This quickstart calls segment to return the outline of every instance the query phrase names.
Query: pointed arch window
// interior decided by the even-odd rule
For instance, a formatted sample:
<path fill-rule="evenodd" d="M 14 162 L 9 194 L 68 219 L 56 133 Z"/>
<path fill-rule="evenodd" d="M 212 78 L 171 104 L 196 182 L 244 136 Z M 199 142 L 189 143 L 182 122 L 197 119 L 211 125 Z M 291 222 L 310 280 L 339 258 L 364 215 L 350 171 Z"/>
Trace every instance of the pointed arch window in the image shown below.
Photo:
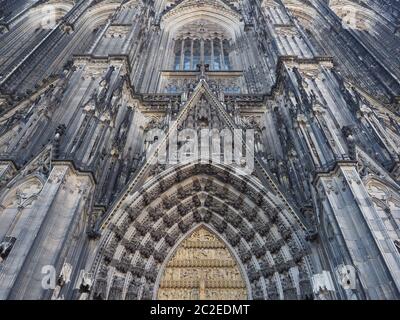
<path fill-rule="evenodd" d="M 191 58 L 192 52 L 191 43 L 192 43 L 191 39 L 187 38 L 184 42 L 184 51 L 183 58 L 184 56 L 183 66 L 183 70 L 191 70 Z"/>
<path fill-rule="evenodd" d="M 211 52 L 211 40 L 205 40 L 204 43 L 204 60 L 205 64 L 207 64 L 211 66 L 212 53 Z"/>
<path fill-rule="evenodd" d="M 230 56 L 231 49 L 230 46 L 229 41 L 225 39 L 224 41 L 223 39 L 222 49 L 223 47 L 223 55 L 224 59 L 223 60 L 224 64 L 224 68 L 225 70 L 229 70 L 231 69 Z"/>
<path fill-rule="evenodd" d="M 201 44 L 199 39 L 197 39 L 193 41 L 193 54 L 192 69 L 194 66 L 194 68 L 200 63 L 201 59 Z"/>
<path fill-rule="evenodd" d="M 182 40 L 177 40 L 176 42 L 174 54 L 175 58 L 174 63 L 174 68 L 175 70 L 179 70 L 180 68 L 181 55 L 182 45 Z"/>
<path fill-rule="evenodd" d="M 221 48 L 220 44 L 221 44 L 220 40 L 216 38 L 216 39 L 213 40 L 213 60 L 212 69 L 217 70 L 221 70 Z"/>

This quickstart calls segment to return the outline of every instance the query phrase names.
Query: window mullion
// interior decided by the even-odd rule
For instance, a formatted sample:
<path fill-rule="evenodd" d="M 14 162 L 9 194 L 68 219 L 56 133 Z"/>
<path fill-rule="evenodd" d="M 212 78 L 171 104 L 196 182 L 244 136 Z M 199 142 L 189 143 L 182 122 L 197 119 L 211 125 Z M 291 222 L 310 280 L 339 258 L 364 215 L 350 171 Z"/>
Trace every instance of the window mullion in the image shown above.
<path fill-rule="evenodd" d="M 191 50 L 190 65 L 191 66 L 190 69 L 193 70 L 194 68 L 193 63 L 193 59 L 194 53 L 193 51 L 194 47 L 194 41 L 195 40 L 191 39 Z"/>
<path fill-rule="evenodd" d="M 182 39 L 181 42 L 181 53 L 180 66 L 180 70 L 183 70 L 184 66 L 184 51 L 185 39 Z"/>
<path fill-rule="evenodd" d="M 227 68 L 225 64 L 225 61 L 224 56 L 225 56 L 223 44 L 223 40 L 221 37 L 220 41 L 221 53 L 220 58 L 221 56 L 221 70 L 226 70 Z"/>
<path fill-rule="evenodd" d="M 211 39 L 210 43 L 211 41 L 211 64 L 210 68 L 213 69 L 214 69 L 214 42 L 212 38 Z"/>
<path fill-rule="evenodd" d="M 204 45 L 204 40 L 202 37 L 200 40 L 200 64 L 205 64 L 205 60 Z"/>

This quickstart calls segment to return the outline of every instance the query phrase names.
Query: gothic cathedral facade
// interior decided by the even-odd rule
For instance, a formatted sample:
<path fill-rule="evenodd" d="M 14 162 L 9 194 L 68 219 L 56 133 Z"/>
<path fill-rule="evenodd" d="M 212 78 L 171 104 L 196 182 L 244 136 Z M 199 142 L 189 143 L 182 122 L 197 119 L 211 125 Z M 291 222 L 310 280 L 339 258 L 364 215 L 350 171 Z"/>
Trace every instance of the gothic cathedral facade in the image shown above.
<path fill-rule="evenodd" d="M 0 299 L 117 299 L 138 300 L 199 299 L 224 300 L 371 299 L 400 299 L 400 2 L 383 0 L 0 0 Z"/>

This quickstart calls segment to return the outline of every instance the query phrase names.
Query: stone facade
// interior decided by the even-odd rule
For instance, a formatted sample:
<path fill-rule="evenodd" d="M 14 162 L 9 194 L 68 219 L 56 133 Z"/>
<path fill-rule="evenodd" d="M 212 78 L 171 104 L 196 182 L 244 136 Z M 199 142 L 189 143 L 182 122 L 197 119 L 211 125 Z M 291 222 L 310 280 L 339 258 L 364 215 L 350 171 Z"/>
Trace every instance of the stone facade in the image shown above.
<path fill-rule="evenodd" d="M 400 26 L 400 4 L 392 0 L 311 0 L 124 0 L 38 1 L 0 0 L 0 299 L 396 299 L 400 298 Z M 200 147 L 190 133 L 202 134 L 204 129 L 211 130 Z M 236 164 L 226 164 L 230 149 L 242 156 Z M 244 131 L 254 132 L 250 150 Z"/>

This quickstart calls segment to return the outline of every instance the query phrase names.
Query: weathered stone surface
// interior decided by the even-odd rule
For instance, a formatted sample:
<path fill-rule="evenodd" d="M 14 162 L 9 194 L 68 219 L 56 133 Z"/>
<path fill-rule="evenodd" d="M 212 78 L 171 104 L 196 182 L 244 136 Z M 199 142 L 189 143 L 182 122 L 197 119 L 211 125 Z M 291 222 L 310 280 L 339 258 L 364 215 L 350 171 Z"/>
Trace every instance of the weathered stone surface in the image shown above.
<path fill-rule="evenodd" d="M 0 0 L 0 299 L 152 299 L 156 298 L 271 299 L 400 299 L 400 116 L 399 112 L 400 80 L 399 2 L 392 1 L 321 1 L 249 1 L 193 0 L 165 1 L 42 1 Z M 42 288 L 43 270 L 55 274 L 55 288 Z M 44 19 L 41 13 L 48 5 L 53 6 L 54 16 Z M 178 264 L 179 273 L 170 264 Z"/>

